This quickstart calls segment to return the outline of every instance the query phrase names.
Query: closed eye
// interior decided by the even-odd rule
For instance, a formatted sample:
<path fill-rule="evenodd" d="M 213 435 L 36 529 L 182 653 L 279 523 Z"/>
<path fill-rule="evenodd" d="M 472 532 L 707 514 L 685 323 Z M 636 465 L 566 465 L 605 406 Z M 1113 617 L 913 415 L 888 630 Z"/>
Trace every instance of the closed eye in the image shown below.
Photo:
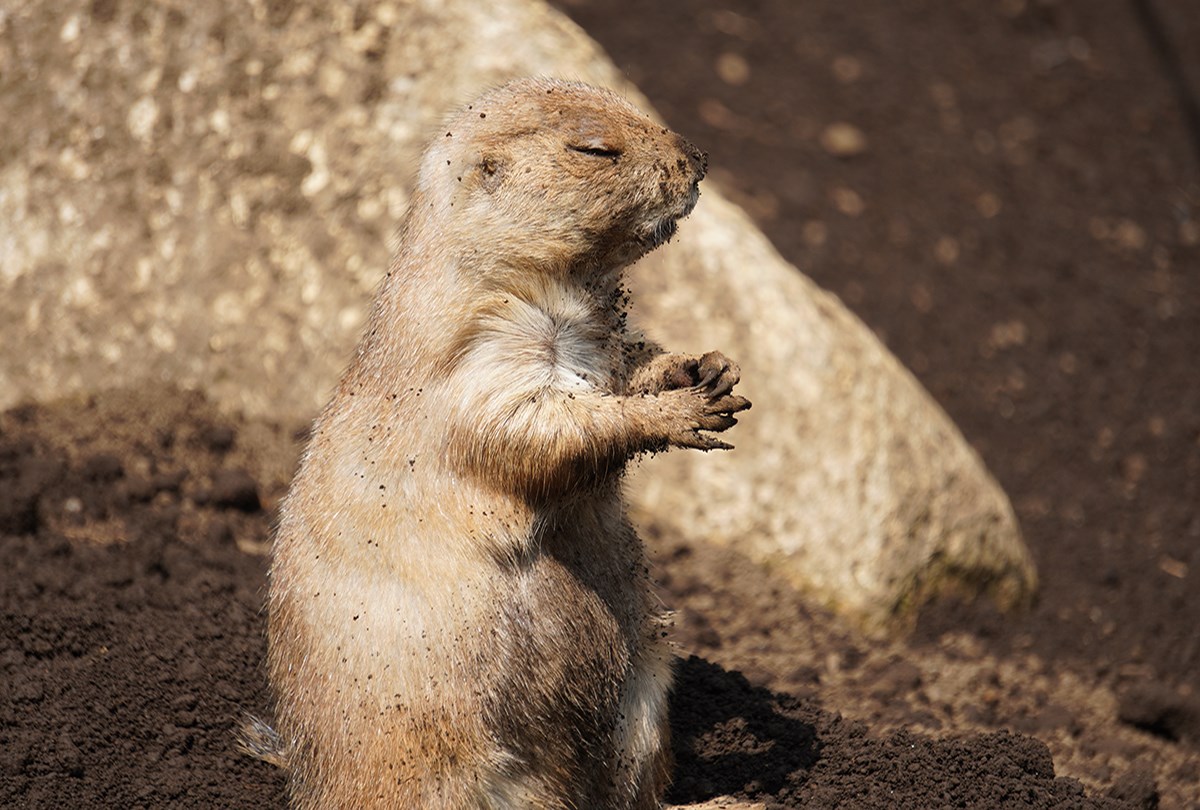
<path fill-rule="evenodd" d="M 592 157 L 614 159 L 619 158 L 622 154 L 621 150 L 614 148 L 568 144 L 568 148 L 572 151 Z"/>

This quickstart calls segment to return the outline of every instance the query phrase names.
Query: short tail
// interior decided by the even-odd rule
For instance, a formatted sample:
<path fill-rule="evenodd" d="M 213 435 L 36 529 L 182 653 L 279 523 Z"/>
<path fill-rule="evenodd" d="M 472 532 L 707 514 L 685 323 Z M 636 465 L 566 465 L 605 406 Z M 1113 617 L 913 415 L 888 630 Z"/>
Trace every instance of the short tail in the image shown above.
<path fill-rule="evenodd" d="M 256 716 L 247 714 L 240 728 L 237 741 L 238 749 L 245 754 L 284 769 L 288 768 L 287 748 L 279 734 L 268 724 Z"/>

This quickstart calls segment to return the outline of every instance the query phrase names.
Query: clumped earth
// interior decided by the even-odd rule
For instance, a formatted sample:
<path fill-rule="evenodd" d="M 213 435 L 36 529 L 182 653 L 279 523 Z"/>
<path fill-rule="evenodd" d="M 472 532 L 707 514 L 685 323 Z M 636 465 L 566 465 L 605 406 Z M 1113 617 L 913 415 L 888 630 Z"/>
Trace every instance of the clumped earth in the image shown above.
<path fill-rule="evenodd" d="M 714 178 L 745 205 L 788 259 L 847 301 L 950 412 L 1013 499 L 1043 580 L 1041 601 L 1027 616 L 1001 617 L 984 604 L 946 602 L 926 610 L 912 642 L 864 641 L 735 551 L 650 530 L 655 575 L 676 618 L 680 683 L 672 706 L 677 768 L 669 799 L 680 804 L 730 795 L 785 807 L 1195 807 L 1200 793 L 1200 487 L 1200 178 L 1194 95 L 1200 74 L 1200 21 L 1186 0 L 759 1 L 738 8 L 697 0 L 687 10 L 626 0 L 564 0 L 563 7 L 597 37 L 676 129 L 710 150 Z M 280 807 L 283 784 L 276 770 L 235 753 L 234 730 L 244 713 L 265 711 L 262 597 L 271 521 L 295 464 L 303 428 L 218 416 L 201 395 L 150 387 L 0 413 L 0 807 Z"/>

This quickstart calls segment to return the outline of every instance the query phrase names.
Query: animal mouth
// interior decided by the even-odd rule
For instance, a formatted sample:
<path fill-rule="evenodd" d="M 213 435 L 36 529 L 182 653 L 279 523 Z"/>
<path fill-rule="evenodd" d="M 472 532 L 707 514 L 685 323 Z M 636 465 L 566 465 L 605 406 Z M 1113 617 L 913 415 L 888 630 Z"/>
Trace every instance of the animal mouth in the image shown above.
<path fill-rule="evenodd" d="M 656 248 L 670 240 L 676 234 L 678 227 L 678 220 L 672 216 L 661 219 L 653 228 L 644 240 L 650 249 Z"/>
<path fill-rule="evenodd" d="M 699 178 L 691 186 L 687 197 L 684 202 L 682 213 L 678 215 L 680 219 L 687 216 L 695 209 L 699 196 Z"/>
<path fill-rule="evenodd" d="M 699 195 L 698 182 L 692 184 L 687 196 L 683 201 L 678 211 L 660 219 L 642 241 L 651 249 L 657 248 L 671 239 L 678 230 L 678 221 L 688 216 L 694 209 L 697 203 Z"/>

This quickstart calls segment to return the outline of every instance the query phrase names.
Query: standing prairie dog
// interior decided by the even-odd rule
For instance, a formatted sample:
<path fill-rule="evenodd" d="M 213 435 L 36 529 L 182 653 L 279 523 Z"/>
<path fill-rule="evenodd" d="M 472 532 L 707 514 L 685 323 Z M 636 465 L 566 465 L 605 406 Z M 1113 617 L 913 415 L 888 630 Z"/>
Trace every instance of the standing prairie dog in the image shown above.
<path fill-rule="evenodd" d="M 424 153 L 410 212 L 353 361 L 319 419 L 280 515 L 269 588 L 269 675 L 275 702 L 274 751 L 258 752 L 287 766 L 293 807 L 307 808 L 656 808 L 669 775 L 667 696 L 672 676 L 662 614 L 651 592 L 642 545 L 625 517 L 619 479 L 631 456 L 672 446 L 703 449 L 729 448 L 704 431 L 725 431 L 749 402 L 731 394 L 739 369 L 715 351 L 700 357 L 665 353 L 625 333 L 620 270 L 668 239 L 696 201 L 707 156 L 612 93 L 576 83 L 534 78 L 505 85 L 460 111 Z"/>

